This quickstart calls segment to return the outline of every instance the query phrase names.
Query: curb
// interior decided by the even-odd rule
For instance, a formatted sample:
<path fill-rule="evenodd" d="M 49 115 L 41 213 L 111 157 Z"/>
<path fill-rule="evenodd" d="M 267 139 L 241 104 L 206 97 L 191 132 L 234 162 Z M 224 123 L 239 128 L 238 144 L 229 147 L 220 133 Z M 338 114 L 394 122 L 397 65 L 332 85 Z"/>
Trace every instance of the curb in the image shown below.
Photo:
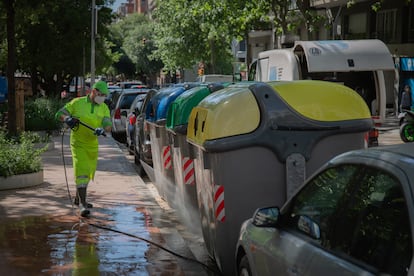
<path fill-rule="evenodd" d="M 7 190 L 24 188 L 36 186 L 42 184 L 44 181 L 44 177 L 43 170 L 41 170 L 41 171 L 33 173 L 14 175 L 7 177 L 0 177 L 0 190 Z"/>

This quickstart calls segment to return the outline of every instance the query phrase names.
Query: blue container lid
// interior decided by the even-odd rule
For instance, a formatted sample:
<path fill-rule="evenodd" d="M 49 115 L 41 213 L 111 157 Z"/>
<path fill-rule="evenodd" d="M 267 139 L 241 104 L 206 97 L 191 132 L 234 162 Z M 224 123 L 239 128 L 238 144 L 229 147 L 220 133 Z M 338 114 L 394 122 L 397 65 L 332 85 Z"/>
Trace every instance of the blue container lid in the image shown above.
<path fill-rule="evenodd" d="M 180 84 L 176 84 L 166 88 L 161 89 L 151 100 L 152 108 L 154 112 L 150 115 L 146 117 L 148 121 L 156 122 L 161 120 L 165 120 L 167 116 L 168 109 L 172 102 L 185 91 L 200 84 L 194 83 L 182 83 Z"/>

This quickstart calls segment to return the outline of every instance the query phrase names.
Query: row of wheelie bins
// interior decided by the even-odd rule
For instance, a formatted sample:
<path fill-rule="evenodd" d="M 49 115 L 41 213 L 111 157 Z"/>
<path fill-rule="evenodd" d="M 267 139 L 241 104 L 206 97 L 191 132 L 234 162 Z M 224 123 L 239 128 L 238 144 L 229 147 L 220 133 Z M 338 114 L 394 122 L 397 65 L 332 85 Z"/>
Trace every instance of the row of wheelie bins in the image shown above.
<path fill-rule="evenodd" d="M 186 90 L 169 102 L 164 123 L 154 126 L 151 137 L 153 161 L 158 153 L 159 165 L 154 164 L 154 172 L 160 176 L 155 181 L 159 194 L 164 195 L 168 203 L 180 212 L 184 211 L 185 225 L 193 226 L 202 233 L 207 250 L 224 275 L 234 275 L 236 271 L 234 255 L 240 227 L 243 221 L 251 217 L 256 209 L 265 206 L 281 206 L 296 190 L 300 185 L 324 163 L 333 157 L 349 150 L 367 147 L 367 135 L 373 123 L 367 106 L 364 101 L 355 91 L 340 84 L 320 81 L 304 80 L 285 82 L 243 82 L 226 85 L 220 84 L 196 85 Z M 164 157 L 166 147 L 170 147 L 170 158 L 168 162 Z M 174 92 L 162 94 L 158 97 L 170 98 Z M 171 160 L 170 175 L 165 171 Z"/>
<path fill-rule="evenodd" d="M 151 109 L 146 111 L 146 122 L 149 128 L 150 133 L 151 149 L 153 165 L 153 173 L 154 177 L 153 181 L 161 197 L 169 203 L 169 204 L 174 206 L 175 201 L 175 183 L 172 159 L 170 142 L 167 135 L 166 128 L 166 121 L 168 109 L 172 102 L 183 93 L 191 88 L 200 85 L 197 83 L 180 83 L 162 89 L 151 98 Z"/>

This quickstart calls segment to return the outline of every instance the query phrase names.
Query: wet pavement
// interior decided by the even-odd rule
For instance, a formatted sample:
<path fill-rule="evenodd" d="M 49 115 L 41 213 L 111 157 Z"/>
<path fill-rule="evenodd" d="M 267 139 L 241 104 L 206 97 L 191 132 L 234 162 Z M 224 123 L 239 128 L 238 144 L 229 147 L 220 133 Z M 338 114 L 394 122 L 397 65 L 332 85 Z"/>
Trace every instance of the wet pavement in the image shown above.
<path fill-rule="evenodd" d="M 89 201 L 94 204 L 92 215 L 89 219 L 80 218 L 69 197 L 68 188 L 72 198 L 75 192 L 67 133 L 62 143 L 61 136 L 53 137 L 54 149 L 47 151 L 43 156 L 45 182 L 38 186 L 23 189 L 0 191 L 0 266 L 2 275 L 185 275 L 219 275 L 213 261 L 209 257 L 205 248 L 201 233 L 192 230 L 180 223 L 177 215 L 159 195 L 149 179 L 139 177 L 136 172 L 133 157 L 129 155 L 126 149 L 111 138 L 100 138 L 101 145 L 96 180 L 88 189 Z M 402 143 L 396 126 L 391 124 L 380 129 L 379 146 Z M 65 157 L 62 160 L 62 149 Z"/>
<path fill-rule="evenodd" d="M 65 134 L 62 147 L 61 135 L 53 137 L 54 149 L 48 151 L 43 155 L 44 171 L 44 183 L 38 186 L 23 189 L 0 191 L 0 264 L 2 275 L 219 275 L 213 261 L 209 258 L 203 242 L 202 236 L 189 230 L 179 222 L 177 215 L 158 195 L 155 188 L 148 179 L 142 179 L 136 174 L 133 160 L 112 137 L 100 138 L 101 146 L 95 182 L 90 184 L 88 191 L 88 200 L 93 203 L 92 216 L 88 219 L 79 217 L 77 208 L 71 204 L 75 191 L 68 139 L 68 134 Z M 65 157 L 62 160 L 62 149 Z"/>

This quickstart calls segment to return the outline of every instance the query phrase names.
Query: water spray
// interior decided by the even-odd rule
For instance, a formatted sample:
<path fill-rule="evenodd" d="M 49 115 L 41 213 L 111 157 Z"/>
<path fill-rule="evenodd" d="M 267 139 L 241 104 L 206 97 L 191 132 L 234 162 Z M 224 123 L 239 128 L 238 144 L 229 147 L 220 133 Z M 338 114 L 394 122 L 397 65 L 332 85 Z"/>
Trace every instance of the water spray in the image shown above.
<path fill-rule="evenodd" d="M 222 273 L 197 260 L 193 258 L 187 257 L 178 253 L 168 249 L 161 245 L 145 238 L 125 232 L 104 226 L 95 223 L 89 222 L 87 218 L 79 216 L 74 210 L 75 209 L 70 191 L 68 182 L 66 164 L 64 154 L 64 139 L 65 129 L 64 127 L 62 132 L 61 147 L 61 152 L 64 169 L 65 178 L 68 195 L 69 201 L 71 202 L 72 210 L 79 219 L 80 221 L 74 225 L 73 224 L 72 231 L 76 226 L 80 226 L 82 224 L 86 224 L 96 228 L 105 230 L 120 234 L 140 240 L 157 247 L 175 256 L 188 261 L 196 263 L 200 265 L 211 272 L 215 273 L 215 275 L 222 275 Z M 80 121 L 79 120 L 79 124 L 91 130 L 91 131 L 95 131 L 95 128 L 92 127 Z M 102 136 L 107 137 L 106 133 L 103 133 Z"/>

